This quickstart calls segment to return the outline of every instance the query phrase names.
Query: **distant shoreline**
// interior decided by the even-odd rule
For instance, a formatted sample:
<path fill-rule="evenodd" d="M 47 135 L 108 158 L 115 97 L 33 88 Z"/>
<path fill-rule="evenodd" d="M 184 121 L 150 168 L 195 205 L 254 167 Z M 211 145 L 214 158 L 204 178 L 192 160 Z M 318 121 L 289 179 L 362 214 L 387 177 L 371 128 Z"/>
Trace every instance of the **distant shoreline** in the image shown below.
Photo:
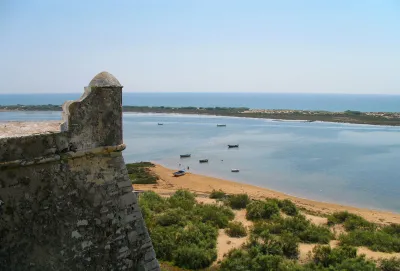
<path fill-rule="evenodd" d="M 349 110 L 342 112 L 316 111 L 309 110 L 271 109 L 252 109 L 244 107 L 169 107 L 159 106 L 155 107 L 143 106 L 123 106 L 123 112 L 144 113 L 186 114 L 219 116 L 236 117 L 255 118 L 279 120 L 294 120 L 308 122 L 313 122 L 315 121 L 341 123 L 393 126 L 400 126 L 400 112 L 367 112 L 353 111 Z M 27 111 L 62 111 L 61 105 L 12 105 L 0 106 L 0 112 Z"/>

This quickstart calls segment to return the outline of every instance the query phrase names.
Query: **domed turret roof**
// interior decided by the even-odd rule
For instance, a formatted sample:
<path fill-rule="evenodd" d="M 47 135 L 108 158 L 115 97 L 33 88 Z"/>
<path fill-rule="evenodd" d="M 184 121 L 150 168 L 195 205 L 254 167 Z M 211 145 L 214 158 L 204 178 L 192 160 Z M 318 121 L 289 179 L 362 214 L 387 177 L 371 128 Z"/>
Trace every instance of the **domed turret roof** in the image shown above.
<path fill-rule="evenodd" d="M 103 71 L 95 76 L 91 81 L 89 84 L 89 87 L 122 87 L 119 81 L 111 74 L 105 71 Z"/>

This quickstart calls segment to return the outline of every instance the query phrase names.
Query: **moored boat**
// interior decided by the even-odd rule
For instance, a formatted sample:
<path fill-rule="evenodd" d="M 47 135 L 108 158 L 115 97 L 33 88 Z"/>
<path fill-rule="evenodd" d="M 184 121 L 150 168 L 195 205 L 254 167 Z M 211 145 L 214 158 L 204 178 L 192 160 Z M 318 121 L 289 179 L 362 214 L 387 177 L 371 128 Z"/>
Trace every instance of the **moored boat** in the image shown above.
<path fill-rule="evenodd" d="M 201 163 L 208 163 L 208 159 L 202 159 L 198 161 Z"/>
<path fill-rule="evenodd" d="M 231 172 L 239 172 L 239 169 L 231 169 Z"/>
<path fill-rule="evenodd" d="M 228 145 L 228 148 L 237 148 L 240 146 L 237 144 L 233 145 Z"/>
<path fill-rule="evenodd" d="M 163 123 L 158 123 L 158 125 L 163 125 Z"/>
<path fill-rule="evenodd" d="M 180 155 L 180 158 L 186 158 L 191 157 L 191 154 L 184 154 Z"/>
<path fill-rule="evenodd" d="M 226 124 L 217 124 L 217 127 L 226 127 Z"/>
<path fill-rule="evenodd" d="M 186 171 L 184 170 L 180 170 L 175 172 L 174 171 L 173 176 L 177 177 L 182 176 L 186 174 Z"/>

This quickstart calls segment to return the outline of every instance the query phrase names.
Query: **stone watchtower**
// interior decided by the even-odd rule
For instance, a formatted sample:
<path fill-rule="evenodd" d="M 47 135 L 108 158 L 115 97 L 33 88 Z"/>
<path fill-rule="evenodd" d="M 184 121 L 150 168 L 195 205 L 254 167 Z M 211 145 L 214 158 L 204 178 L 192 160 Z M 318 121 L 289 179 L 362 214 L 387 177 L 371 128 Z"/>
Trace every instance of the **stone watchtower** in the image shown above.
<path fill-rule="evenodd" d="M 122 87 L 116 78 L 105 71 L 94 77 L 79 100 L 66 102 L 63 106 L 63 122 L 59 131 L 55 132 L 44 131 L 38 134 L 0 138 L 0 270 L 160 270 L 137 200 L 136 194 L 132 193 L 132 188 L 121 151 L 125 149 L 122 134 Z"/>

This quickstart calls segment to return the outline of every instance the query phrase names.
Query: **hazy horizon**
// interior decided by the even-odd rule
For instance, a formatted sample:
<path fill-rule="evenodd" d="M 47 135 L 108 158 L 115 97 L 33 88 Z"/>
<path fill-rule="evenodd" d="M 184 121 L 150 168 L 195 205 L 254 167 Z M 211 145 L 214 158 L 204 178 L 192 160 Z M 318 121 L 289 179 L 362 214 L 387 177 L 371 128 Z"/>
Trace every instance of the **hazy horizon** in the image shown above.
<path fill-rule="evenodd" d="M 124 87 L 124 92 L 169 93 L 176 92 L 219 93 L 389 94 L 400 94 L 400 81 L 398 73 L 400 69 L 400 2 L 363 0 L 345 1 L 292 0 L 272 1 L 241 1 L 229 0 L 211 1 L 158 0 L 117 1 L 37 1 L 5 0 L 0 2 L 0 51 L 1 67 L 0 94 L 33 93 L 80 93 L 96 74 L 105 70 L 114 75 Z"/>

